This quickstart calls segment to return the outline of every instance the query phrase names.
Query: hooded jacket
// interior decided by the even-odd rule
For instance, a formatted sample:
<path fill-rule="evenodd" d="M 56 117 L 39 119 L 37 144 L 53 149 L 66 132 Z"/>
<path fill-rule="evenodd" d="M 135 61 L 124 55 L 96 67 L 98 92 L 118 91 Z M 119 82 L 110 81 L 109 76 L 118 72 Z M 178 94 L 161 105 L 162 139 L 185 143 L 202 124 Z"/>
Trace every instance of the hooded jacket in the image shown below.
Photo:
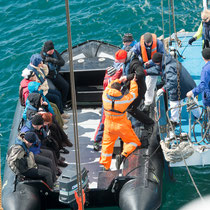
<path fill-rule="evenodd" d="M 16 140 L 14 145 L 12 145 L 8 151 L 7 156 L 7 162 L 12 171 L 17 175 L 19 175 L 26 172 L 27 171 L 32 168 L 37 168 L 37 166 L 35 162 L 33 153 L 29 151 L 29 149 L 23 141 L 23 140 L 19 135 Z"/>
<path fill-rule="evenodd" d="M 32 80 L 29 80 L 24 78 L 21 82 L 20 85 L 23 89 L 22 94 L 26 105 L 26 101 L 27 99 L 29 94 L 28 85 L 31 81 L 32 83 Z"/>
<path fill-rule="evenodd" d="M 179 62 L 173 58 L 172 59 L 171 55 L 167 55 L 165 54 L 162 59 L 162 64 L 163 78 L 165 82 L 165 84 L 162 89 L 165 90 L 167 90 L 169 94 L 169 100 L 172 101 L 177 101 L 178 99 L 178 93 L 177 84 L 178 86 L 177 79 L 177 65 L 179 69 L 180 67 L 180 88 L 181 96 L 180 94 L 181 99 L 187 98 L 186 97 L 186 93 L 191 90 L 196 86 L 195 81 L 194 81 L 189 73 L 183 65 Z"/>
<path fill-rule="evenodd" d="M 193 89 L 192 91 L 194 95 L 195 96 L 196 96 L 201 93 L 202 93 L 202 100 L 204 105 L 206 106 L 210 106 L 210 61 L 209 61 L 203 66 L 201 74 L 201 80 L 198 86 Z"/>

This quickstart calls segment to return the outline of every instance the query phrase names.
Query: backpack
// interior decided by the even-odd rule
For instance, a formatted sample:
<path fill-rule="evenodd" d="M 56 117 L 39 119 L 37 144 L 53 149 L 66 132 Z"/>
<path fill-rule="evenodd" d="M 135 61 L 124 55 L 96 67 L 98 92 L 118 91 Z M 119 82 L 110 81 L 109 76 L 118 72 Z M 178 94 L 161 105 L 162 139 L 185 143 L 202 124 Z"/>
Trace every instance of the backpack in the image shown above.
<path fill-rule="evenodd" d="M 23 95 L 23 86 L 22 88 L 20 84 L 19 89 L 19 98 L 21 106 L 24 106 L 25 108 L 25 101 Z"/>

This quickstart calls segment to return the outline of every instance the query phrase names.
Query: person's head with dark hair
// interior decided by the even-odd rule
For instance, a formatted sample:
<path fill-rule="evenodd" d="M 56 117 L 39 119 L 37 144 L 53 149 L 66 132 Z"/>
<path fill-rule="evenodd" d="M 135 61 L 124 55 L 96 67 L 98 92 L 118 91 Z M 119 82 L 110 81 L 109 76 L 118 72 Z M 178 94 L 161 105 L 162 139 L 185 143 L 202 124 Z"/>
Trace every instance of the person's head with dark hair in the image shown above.
<path fill-rule="evenodd" d="M 32 126 L 37 130 L 39 130 L 43 127 L 44 121 L 41 115 L 42 114 L 37 114 L 35 115 L 34 115 L 31 121 L 32 122 Z"/>
<path fill-rule="evenodd" d="M 207 61 L 209 61 L 210 59 L 210 48 L 204 48 L 202 52 L 202 57 Z"/>
<path fill-rule="evenodd" d="M 111 86 L 112 89 L 115 89 L 120 91 L 121 89 L 121 83 L 117 82 L 114 82 Z"/>
<path fill-rule="evenodd" d="M 54 53 L 54 45 L 52 41 L 50 39 L 48 42 L 47 40 L 44 44 L 43 51 L 48 54 L 51 55 Z"/>
<path fill-rule="evenodd" d="M 157 52 L 153 55 L 152 60 L 155 64 L 160 64 L 162 61 L 163 54 L 159 52 Z"/>

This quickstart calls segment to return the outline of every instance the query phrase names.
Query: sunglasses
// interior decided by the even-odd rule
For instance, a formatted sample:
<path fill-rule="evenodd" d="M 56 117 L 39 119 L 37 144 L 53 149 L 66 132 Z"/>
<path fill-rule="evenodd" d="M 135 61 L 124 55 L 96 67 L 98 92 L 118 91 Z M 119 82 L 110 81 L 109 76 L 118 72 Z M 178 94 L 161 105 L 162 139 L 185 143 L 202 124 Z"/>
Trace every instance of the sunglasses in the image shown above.
<path fill-rule="evenodd" d="M 202 19 L 202 21 L 206 22 L 208 19 L 209 18 L 204 18 L 206 19 Z"/>

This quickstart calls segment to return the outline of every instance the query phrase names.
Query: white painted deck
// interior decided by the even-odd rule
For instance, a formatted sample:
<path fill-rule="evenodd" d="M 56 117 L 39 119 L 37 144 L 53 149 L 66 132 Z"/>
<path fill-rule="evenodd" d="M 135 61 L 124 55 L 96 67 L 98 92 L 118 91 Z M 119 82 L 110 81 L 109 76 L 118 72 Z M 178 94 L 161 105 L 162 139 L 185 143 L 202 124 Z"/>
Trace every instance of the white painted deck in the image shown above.
<path fill-rule="evenodd" d="M 89 188 L 97 188 L 98 176 L 99 171 L 103 171 L 103 166 L 99 164 L 99 160 L 101 152 L 97 152 L 93 150 L 93 145 L 94 141 L 93 140 L 95 133 L 96 130 L 100 120 L 100 116 L 101 116 L 99 112 L 101 108 L 86 108 L 84 109 L 79 109 L 77 110 L 78 118 L 78 132 L 80 148 L 80 152 L 81 170 L 83 166 L 84 167 L 89 171 L 88 175 L 89 179 Z M 72 111 L 70 111 L 71 117 L 69 122 L 67 125 L 70 127 L 66 131 L 67 134 L 72 143 L 75 145 L 74 140 L 74 135 L 73 120 Z M 70 152 L 70 154 L 65 155 L 61 154 L 66 158 L 66 161 L 70 164 L 76 164 L 75 157 L 75 150 L 74 145 L 72 148 L 66 147 Z M 111 170 L 116 170 L 115 165 L 115 159 L 112 160 Z"/>

